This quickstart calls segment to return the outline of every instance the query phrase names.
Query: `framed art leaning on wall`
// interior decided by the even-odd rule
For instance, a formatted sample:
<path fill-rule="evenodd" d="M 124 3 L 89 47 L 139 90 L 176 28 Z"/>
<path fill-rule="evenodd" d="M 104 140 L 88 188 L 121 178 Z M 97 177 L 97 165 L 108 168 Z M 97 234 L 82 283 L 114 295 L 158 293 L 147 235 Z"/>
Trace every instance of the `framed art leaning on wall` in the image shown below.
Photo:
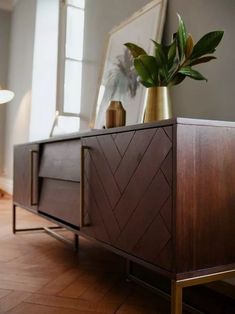
<path fill-rule="evenodd" d="M 100 79 L 99 90 L 97 93 L 97 102 L 94 107 L 92 127 L 99 129 L 105 126 L 105 112 L 111 100 L 121 101 L 126 111 L 126 124 L 129 125 L 142 122 L 146 89 L 138 82 L 138 78 L 133 65 L 133 60 L 128 50 L 124 45 L 127 42 L 133 42 L 145 48 L 146 52 L 151 53 L 153 48 L 150 38 L 160 42 L 162 37 L 164 23 L 166 10 L 167 0 L 153 0 L 125 21 L 111 31 L 108 38 L 107 47 Z"/>

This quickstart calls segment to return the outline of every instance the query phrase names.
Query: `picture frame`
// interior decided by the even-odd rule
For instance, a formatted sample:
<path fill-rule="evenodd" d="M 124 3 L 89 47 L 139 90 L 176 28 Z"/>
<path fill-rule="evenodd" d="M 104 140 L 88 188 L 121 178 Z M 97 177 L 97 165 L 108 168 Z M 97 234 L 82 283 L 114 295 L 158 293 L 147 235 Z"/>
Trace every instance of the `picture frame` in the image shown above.
<path fill-rule="evenodd" d="M 132 58 L 128 50 L 123 44 L 127 42 L 132 42 L 144 48 L 147 53 L 153 53 L 153 45 L 150 39 L 161 42 L 166 12 L 167 0 L 153 0 L 126 20 L 116 27 L 109 33 L 104 61 L 100 77 L 100 81 L 97 95 L 97 99 L 92 116 L 91 127 L 97 129 L 105 128 L 105 113 L 111 100 L 121 101 L 126 111 L 126 125 L 131 125 L 143 122 L 144 106 L 146 92 L 146 88 L 139 83 L 137 75 L 135 71 Z"/>

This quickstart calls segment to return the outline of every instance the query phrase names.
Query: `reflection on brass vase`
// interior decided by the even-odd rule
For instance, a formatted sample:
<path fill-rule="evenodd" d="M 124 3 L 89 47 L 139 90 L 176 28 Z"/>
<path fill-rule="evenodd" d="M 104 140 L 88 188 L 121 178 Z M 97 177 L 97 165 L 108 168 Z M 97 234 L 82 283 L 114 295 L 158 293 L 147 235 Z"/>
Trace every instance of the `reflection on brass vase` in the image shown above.
<path fill-rule="evenodd" d="M 119 101 L 111 101 L 106 111 L 106 128 L 110 128 L 124 126 L 126 122 L 126 112 L 122 105 L 123 104 Z"/>
<path fill-rule="evenodd" d="M 152 87 L 148 88 L 147 93 L 145 107 L 144 119 L 144 123 L 158 121 L 158 120 L 169 119 L 173 117 L 172 111 L 172 107 L 170 97 L 169 91 L 168 87 L 164 86 L 160 86 L 158 87 Z"/>

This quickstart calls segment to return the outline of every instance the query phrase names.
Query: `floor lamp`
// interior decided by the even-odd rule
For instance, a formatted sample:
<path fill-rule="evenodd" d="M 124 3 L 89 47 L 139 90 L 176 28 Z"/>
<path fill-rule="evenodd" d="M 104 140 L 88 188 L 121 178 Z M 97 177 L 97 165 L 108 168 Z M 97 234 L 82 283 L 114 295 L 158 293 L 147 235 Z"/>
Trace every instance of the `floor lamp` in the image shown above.
<path fill-rule="evenodd" d="M 14 97 L 14 92 L 13 92 L 9 90 L 3 89 L 0 85 L 0 104 L 3 104 L 11 101 Z M 0 196 L 1 198 L 4 194 L 4 191 L 0 188 Z"/>

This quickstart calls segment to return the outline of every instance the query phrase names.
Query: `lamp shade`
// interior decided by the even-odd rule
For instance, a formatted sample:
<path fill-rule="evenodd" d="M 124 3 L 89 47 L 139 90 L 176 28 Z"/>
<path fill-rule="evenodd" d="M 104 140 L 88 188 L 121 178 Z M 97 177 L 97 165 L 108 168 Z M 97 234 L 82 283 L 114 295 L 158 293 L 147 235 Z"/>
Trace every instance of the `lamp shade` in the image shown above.
<path fill-rule="evenodd" d="M 6 103 L 10 101 L 14 98 L 14 92 L 10 91 L 11 90 L 0 89 L 0 104 Z"/>

